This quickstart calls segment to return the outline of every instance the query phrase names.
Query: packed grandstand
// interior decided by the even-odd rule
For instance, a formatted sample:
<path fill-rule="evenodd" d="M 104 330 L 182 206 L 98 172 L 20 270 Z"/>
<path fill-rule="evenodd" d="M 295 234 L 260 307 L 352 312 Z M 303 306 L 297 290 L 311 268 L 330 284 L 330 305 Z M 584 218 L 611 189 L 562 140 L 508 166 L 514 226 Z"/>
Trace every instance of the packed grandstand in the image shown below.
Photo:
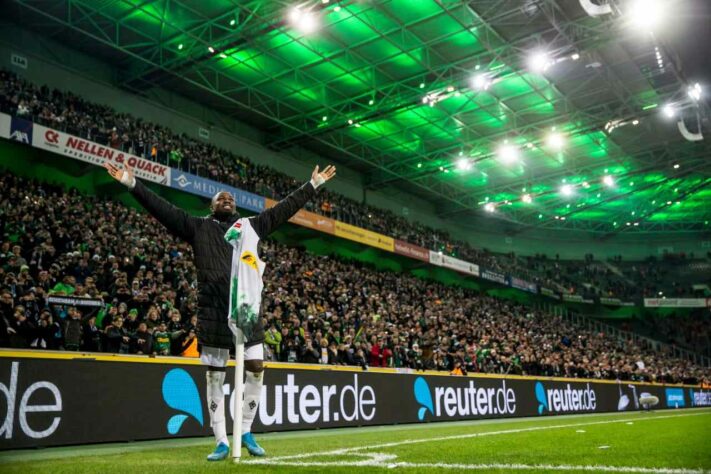
<path fill-rule="evenodd" d="M 377 270 L 364 263 L 335 256 L 320 256 L 270 240 L 263 243 L 262 258 L 268 263 L 262 315 L 266 329 L 267 359 L 292 362 L 433 369 L 459 373 L 476 372 L 696 383 L 709 377 L 708 369 L 651 348 L 642 338 L 635 342 L 584 328 L 546 312 L 455 286 L 449 286 L 408 275 Z M 165 355 L 196 355 L 196 287 L 190 247 L 170 236 L 149 215 L 115 201 L 4 173 L 0 178 L 2 195 L 0 267 L 0 346 Z M 683 296 L 695 294 L 691 283 L 708 282 L 708 256 L 676 255 L 639 262 L 627 262 L 621 257 L 603 263 L 586 254 L 576 261 L 562 261 L 554 255 L 521 256 L 494 253 L 454 240 L 446 233 L 347 198 L 333 191 L 324 191 L 306 209 L 509 274 L 516 274 L 566 293 L 631 299 L 662 294 Z M 279 199 L 296 186 L 296 179 L 234 154 L 104 106 L 87 102 L 74 93 L 32 84 L 7 71 L 0 71 L 0 111 L 45 125 L 261 195 Z M 708 316 L 703 311 L 691 318 L 647 319 L 629 328 L 696 351 L 709 347 Z M 100 307 L 82 306 L 81 298 L 106 303 Z"/>
<path fill-rule="evenodd" d="M 308 203 L 306 209 L 312 212 L 468 261 L 498 272 L 514 275 L 564 294 L 579 295 L 586 298 L 605 297 L 632 300 L 663 295 L 668 297 L 703 296 L 709 294 L 708 285 L 711 272 L 711 251 L 704 255 L 669 254 L 639 262 L 627 262 L 622 256 L 606 261 L 596 260 L 592 254 L 582 252 L 578 260 L 560 260 L 554 253 L 523 256 L 512 253 L 494 253 L 454 239 L 444 230 L 432 228 L 397 215 L 392 212 L 354 201 L 332 190 L 323 189 L 313 202 Z M 119 113 L 108 106 L 88 102 L 72 91 L 62 91 L 32 83 L 9 71 L 0 70 L 0 111 L 63 131 L 179 169 L 273 199 L 281 199 L 298 184 L 295 179 L 270 167 L 252 163 L 246 158 L 228 151 L 127 114 Z"/>
<path fill-rule="evenodd" d="M 260 256 L 268 263 L 265 279 L 263 314 L 266 329 L 267 360 L 328 364 L 432 369 L 458 373 L 475 372 L 695 383 L 709 378 L 708 369 L 634 342 L 572 324 L 558 316 L 455 286 L 449 286 L 399 273 L 376 270 L 363 263 L 332 256 L 320 256 L 270 240 L 263 243 Z M 0 252 L 0 346 L 165 355 L 196 355 L 196 306 L 195 272 L 190 247 L 162 231 L 162 227 L 145 213 L 115 201 L 4 173 L 0 176 L 3 240 Z M 699 321 L 674 326 L 677 331 L 695 338 L 695 342 L 708 344 L 708 325 Z M 83 307 L 82 299 L 104 301 L 105 307 Z"/>

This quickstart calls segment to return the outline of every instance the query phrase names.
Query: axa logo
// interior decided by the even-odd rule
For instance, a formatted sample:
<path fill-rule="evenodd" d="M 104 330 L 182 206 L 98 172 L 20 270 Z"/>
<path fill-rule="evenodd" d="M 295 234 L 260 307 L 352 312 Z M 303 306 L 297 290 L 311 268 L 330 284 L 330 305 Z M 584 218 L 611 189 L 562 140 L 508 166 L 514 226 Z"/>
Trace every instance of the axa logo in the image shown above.
<path fill-rule="evenodd" d="M 28 133 L 18 130 L 14 130 L 16 131 L 13 131 L 10 137 L 13 140 L 28 144 L 30 143 L 30 138 Z"/>
<path fill-rule="evenodd" d="M 434 409 L 432 395 L 427 381 L 423 377 L 418 377 L 414 383 L 414 393 L 416 401 L 421 405 L 418 411 L 418 420 L 423 421 L 428 410 L 434 416 Z"/>
<path fill-rule="evenodd" d="M 541 382 L 537 382 L 535 386 L 535 395 L 539 404 L 538 409 L 539 415 L 546 411 L 553 413 L 564 412 L 587 411 L 594 411 L 596 408 L 596 393 L 587 383 L 585 388 L 579 389 L 573 389 L 569 383 L 562 389 L 546 389 Z"/>
<path fill-rule="evenodd" d="M 186 420 L 191 416 L 203 427 L 203 415 L 202 404 L 197 387 L 192 377 L 184 369 L 176 368 L 166 373 L 162 385 L 162 393 L 165 403 L 170 407 L 180 412 L 169 419 L 167 425 L 167 431 L 172 435 L 177 434 Z"/>
<path fill-rule="evenodd" d="M 174 179 L 174 181 L 178 184 L 180 188 L 184 188 L 192 183 L 192 182 L 187 179 L 184 174 L 181 174 L 181 175 Z"/>

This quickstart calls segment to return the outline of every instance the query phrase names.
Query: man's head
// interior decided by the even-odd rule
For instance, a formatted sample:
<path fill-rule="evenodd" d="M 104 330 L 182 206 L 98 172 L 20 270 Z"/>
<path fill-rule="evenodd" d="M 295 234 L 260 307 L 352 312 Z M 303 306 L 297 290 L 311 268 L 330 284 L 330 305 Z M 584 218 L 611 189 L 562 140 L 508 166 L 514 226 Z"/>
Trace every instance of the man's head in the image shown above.
<path fill-rule="evenodd" d="M 219 219 L 222 218 L 228 217 L 234 214 L 236 209 L 234 199 L 231 193 L 224 191 L 214 195 L 212 199 L 210 208 L 212 215 Z"/>

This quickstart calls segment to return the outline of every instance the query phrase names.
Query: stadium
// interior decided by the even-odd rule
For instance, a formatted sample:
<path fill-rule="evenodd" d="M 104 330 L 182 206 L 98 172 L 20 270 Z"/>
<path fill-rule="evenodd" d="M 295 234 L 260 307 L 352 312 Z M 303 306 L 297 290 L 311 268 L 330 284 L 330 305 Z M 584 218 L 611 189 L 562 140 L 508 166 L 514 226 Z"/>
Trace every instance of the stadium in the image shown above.
<path fill-rule="evenodd" d="M 711 2 L 704 0 L 10 0 L 1 4 L 0 40 L 0 472 L 469 472 L 593 472 L 671 474 L 711 472 L 711 101 Z"/>

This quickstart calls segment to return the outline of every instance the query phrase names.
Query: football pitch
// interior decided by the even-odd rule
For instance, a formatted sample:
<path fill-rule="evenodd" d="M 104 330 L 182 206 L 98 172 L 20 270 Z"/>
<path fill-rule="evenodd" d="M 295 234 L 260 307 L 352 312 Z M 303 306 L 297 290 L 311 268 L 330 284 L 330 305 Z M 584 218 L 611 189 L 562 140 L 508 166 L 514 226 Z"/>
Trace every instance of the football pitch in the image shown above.
<path fill-rule="evenodd" d="M 230 460 L 210 464 L 204 459 L 213 447 L 212 439 L 201 438 L 0 452 L 0 473 L 28 473 L 151 472 L 344 472 L 458 472 L 467 471 L 490 472 L 569 472 L 676 473 L 709 472 L 711 468 L 711 409 L 686 410 L 499 420 L 321 430 L 266 434 L 256 437 L 269 454 L 264 458 L 244 457 L 238 465 Z"/>

